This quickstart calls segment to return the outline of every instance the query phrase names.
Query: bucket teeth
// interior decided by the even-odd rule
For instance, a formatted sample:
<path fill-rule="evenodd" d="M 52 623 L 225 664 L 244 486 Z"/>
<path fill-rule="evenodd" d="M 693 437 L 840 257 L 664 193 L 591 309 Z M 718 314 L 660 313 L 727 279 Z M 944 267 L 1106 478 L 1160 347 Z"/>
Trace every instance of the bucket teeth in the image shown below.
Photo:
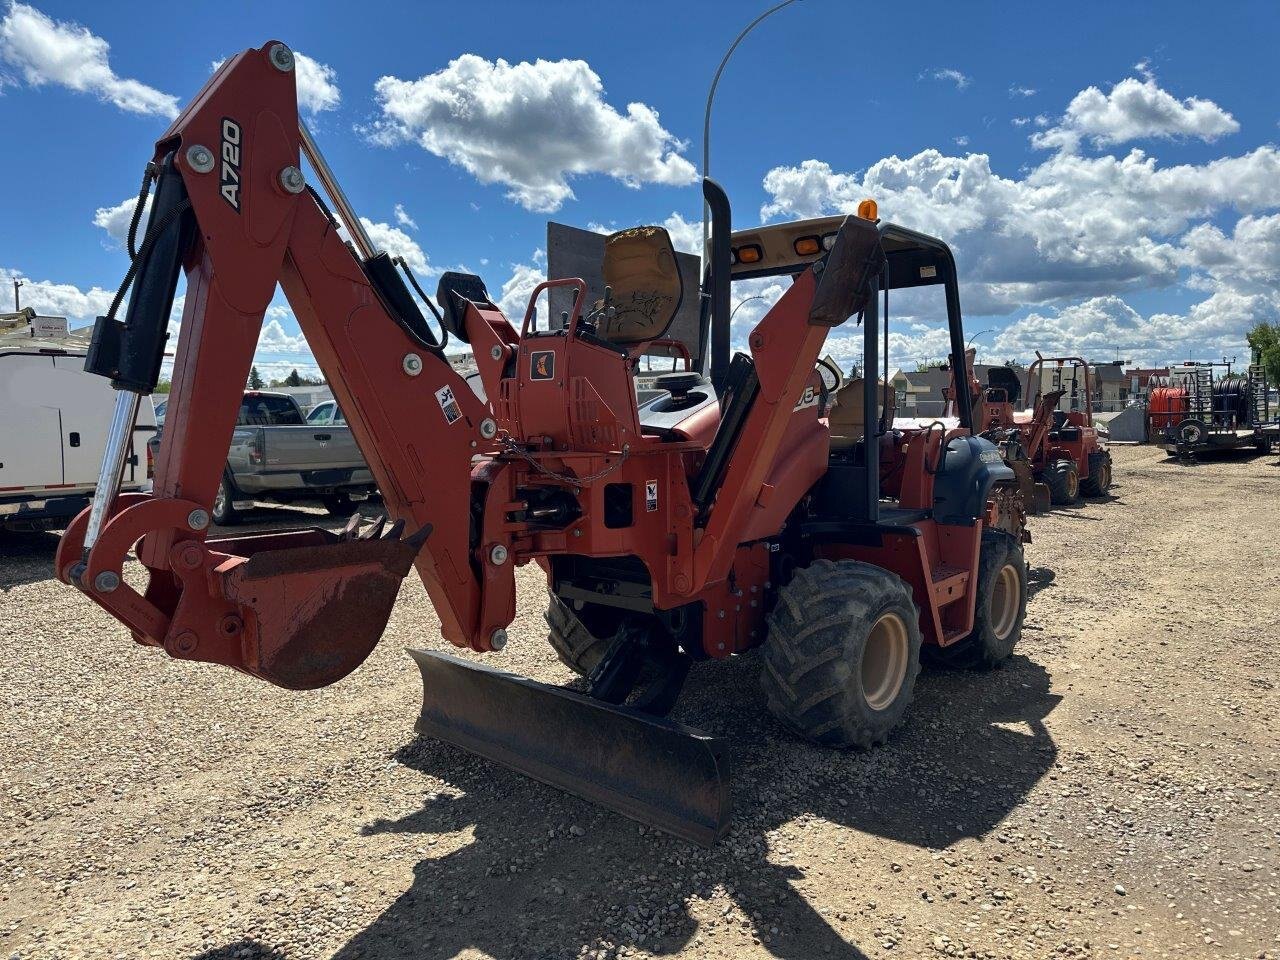
<path fill-rule="evenodd" d="M 339 537 L 340 541 L 350 541 L 355 539 L 359 536 L 362 518 L 359 512 L 352 514 Z"/>
<path fill-rule="evenodd" d="M 371 541 L 380 540 L 401 541 L 405 524 L 403 520 L 396 520 L 388 529 L 387 524 L 388 517 L 384 512 L 365 525 L 365 518 L 357 512 L 349 519 L 342 532 L 338 535 L 337 542 Z"/>

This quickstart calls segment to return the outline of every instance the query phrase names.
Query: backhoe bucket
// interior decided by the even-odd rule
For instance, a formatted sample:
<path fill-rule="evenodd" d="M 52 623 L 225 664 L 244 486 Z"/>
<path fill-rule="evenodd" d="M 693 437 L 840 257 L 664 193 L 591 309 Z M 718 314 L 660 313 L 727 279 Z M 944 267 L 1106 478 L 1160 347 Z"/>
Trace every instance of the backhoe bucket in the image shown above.
<path fill-rule="evenodd" d="M 385 630 L 401 584 L 431 531 L 430 523 L 413 535 L 402 537 L 404 522 L 397 521 L 384 533 L 384 520 L 362 530 L 358 514 L 340 535 L 321 530 L 208 542 L 209 546 L 248 556 L 246 561 L 233 567 L 220 581 L 224 597 L 253 612 L 252 627 L 233 647 L 241 659 L 233 665 L 280 687 L 297 690 L 313 689 L 333 684 L 355 670 L 369 656 Z"/>
<path fill-rule="evenodd" d="M 446 741 L 688 841 L 710 847 L 728 828 L 730 814 L 728 742 L 681 724 L 647 715 L 629 708 L 605 704 L 575 692 L 430 651 L 410 650 L 423 675 L 424 701 L 416 732 Z"/>

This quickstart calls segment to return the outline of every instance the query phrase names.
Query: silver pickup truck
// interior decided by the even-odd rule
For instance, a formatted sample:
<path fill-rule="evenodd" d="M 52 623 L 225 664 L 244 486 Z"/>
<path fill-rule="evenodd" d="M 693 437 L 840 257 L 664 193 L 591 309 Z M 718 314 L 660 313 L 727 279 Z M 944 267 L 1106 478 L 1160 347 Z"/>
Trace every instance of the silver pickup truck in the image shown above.
<path fill-rule="evenodd" d="M 336 515 L 351 513 L 353 501 L 366 499 L 375 489 L 375 484 L 341 412 L 334 401 L 322 402 L 305 417 L 294 399 L 286 394 L 250 391 L 244 395 L 233 436 L 223 480 L 213 506 L 213 520 L 220 525 L 235 524 L 238 511 L 249 509 L 259 500 L 286 502 L 304 499 L 320 499 L 329 512 Z"/>

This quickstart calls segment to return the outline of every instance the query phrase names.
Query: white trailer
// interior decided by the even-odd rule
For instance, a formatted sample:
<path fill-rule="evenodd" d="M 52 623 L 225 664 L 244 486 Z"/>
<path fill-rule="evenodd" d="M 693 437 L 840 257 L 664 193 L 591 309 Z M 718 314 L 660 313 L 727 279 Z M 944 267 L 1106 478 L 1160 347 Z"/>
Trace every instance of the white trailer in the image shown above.
<path fill-rule="evenodd" d="M 83 372 L 84 359 L 89 343 L 87 336 L 69 332 L 65 318 L 41 317 L 29 308 L 15 314 L 0 314 L 0 531 L 40 529 L 63 526 L 89 503 L 95 487 L 114 405 L 114 392 L 106 379 Z M 146 442 L 155 431 L 154 410 L 148 397 L 140 408 L 124 470 L 122 490 L 133 491 L 149 489 L 151 471 Z"/>

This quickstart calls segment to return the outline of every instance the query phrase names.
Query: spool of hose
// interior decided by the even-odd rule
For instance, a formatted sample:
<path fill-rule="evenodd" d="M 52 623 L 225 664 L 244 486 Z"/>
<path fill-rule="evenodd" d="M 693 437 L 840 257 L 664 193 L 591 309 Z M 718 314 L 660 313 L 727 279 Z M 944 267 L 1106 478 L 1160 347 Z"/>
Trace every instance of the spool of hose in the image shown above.
<path fill-rule="evenodd" d="M 1250 421 L 1251 393 L 1248 378 L 1237 373 L 1220 378 L 1212 387 L 1213 403 L 1213 420 L 1215 424 L 1226 427 L 1246 426 Z"/>
<path fill-rule="evenodd" d="M 1148 412 L 1152 431 L 1165 430 L 1181 422 L 1189 412 L 1188 394 L 1185 387 L 1165 385 L 1152 388 L 1148 403 Z"/>

